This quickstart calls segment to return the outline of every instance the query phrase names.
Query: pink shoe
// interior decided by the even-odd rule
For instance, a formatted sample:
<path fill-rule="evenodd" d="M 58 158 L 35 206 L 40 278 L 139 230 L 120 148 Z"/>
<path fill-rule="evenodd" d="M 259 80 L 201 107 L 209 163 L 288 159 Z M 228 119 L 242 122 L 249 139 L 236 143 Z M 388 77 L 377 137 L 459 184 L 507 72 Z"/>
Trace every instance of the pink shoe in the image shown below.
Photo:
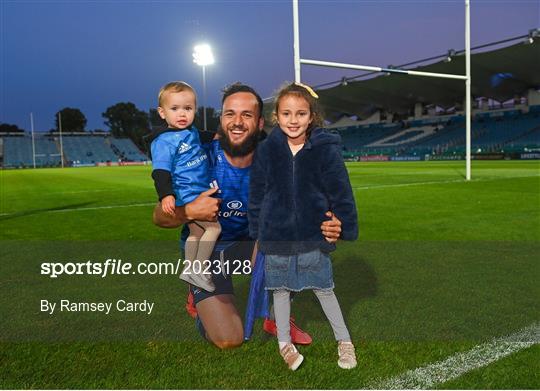
<path fill-rule="evenodd" d="M 304 357 L 298 352 L 292 343 L 288 343 L 279 351 L 282 357 L 290 369 L 294 371 L 300 366 L 303 361 Z"/>
<path fill-rule="evenodd" d="M 357 366 L 357 361 L 355 353 L 355 348 L 352 342 L 338 341 L 338 367 L 345 369 L 351 369 Z"/>

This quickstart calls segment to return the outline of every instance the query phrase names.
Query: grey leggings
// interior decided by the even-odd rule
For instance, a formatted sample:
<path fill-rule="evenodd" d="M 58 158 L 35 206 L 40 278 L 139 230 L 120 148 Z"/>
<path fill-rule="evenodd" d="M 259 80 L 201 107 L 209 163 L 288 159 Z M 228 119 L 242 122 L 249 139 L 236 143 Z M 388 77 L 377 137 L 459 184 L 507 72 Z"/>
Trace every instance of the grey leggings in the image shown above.
<path fill-rule="evenodd" d="M 345 324 L 341 310 L 333 289 L 320 290 L 314 289 L 313 291 L 320 302 L 323 310 L 332 327 L 336 340 L 341 341 L 351 341 L 349 333 Z M 290 326 L 289 322 L 290 312 L 290 291 L 283 289 L 273 291 L 274 309 L 276 321 L 278 342 L 290 342 Z"/>

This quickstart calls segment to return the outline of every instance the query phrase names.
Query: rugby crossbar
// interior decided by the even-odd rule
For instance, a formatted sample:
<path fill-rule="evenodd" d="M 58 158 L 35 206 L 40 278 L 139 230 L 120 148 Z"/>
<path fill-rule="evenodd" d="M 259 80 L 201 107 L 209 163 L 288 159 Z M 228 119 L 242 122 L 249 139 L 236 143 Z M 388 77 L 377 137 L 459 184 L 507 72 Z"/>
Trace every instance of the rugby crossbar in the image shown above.
<path fill-rule="evenodd" d="M 442 78 L 460 80 L 465 81 L 466 85 L 465 107 L 466 129 L 466 181 L 471 180 L 471 78 L 470 55 L 470 5 L 469 0 L 465 0 L 465 35 L 466 75 L 460 75 L 424 72 L 409 70 L 377 67 L 324 61 L 300 58 L 299 29 L 299 23 L 298 0 L 292 0 L 293 4 L 293 25 L 294 43 L 293 41 L 295 81 L 301 83 L 301 64 L 319 66 L 360 70 L 367 71 L 410 75 L 416 76 Z"/>
<path fill-rule="evenodd" d="M 301 64 L 329 67 L 352 69 L 359 70 L 388 73 L 405 74 L 419 76 L 442 78 L 454 79 L 463 80 L 467 80 L 467 76 L 450 74 L 437 73 L 425 72 L 410 70 L 406 70 L 390 68 L 386 68 L 349 64 L 315 60 L 304 59 L 300 59 Z"/>

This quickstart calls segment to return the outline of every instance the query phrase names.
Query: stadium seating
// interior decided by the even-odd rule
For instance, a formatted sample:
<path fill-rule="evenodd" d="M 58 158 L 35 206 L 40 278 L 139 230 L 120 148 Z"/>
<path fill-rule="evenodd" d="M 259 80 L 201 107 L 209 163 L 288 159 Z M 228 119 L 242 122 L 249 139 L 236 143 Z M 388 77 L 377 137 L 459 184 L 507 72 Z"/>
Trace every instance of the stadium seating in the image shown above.
<path fill-rule="evenodd" d="M 64 156 L 64 164 L 69 165 L 90 165 L 107 162 L 130 161 L 143 162 L 149 159 L 140 152 L 130 139 L 118 139 L 105 135 L 66 135 L 62 137 Z M 56 135 L 52 136 L 48 134 L 36 134 L 34 138 L 35 156 L 32 150 L 32 138 L 27 135 L 11 135 L 0 138 L 3 154 L 3 167 L 32 167 L 34 163 L 34 155 L 36 167 L 52 167 L 61 165 L 60 154 L 60 144 L 59 139 Z"/>
<path fill-rule="evenodd" d="M 465 119 L 461 114 L 452 116 L 437 117 L 392 124 L 376 124 L 338 128 L 337 132 L 341 135 L 344 147 L 344 156 L 375 154 L 400 155 L 406 154 L 414 155 L 450 153 L 462 153 L 465 146 Z M 473 118 L 471 130 L 472 145 L 474 149 L 487 152 L 499 152 L 508 149 L 516 151 L 526 148 L 540 148 L 540 106 L 531 106 L 527 114 L 515 109 L 479 113 Z"/>
<path fill-rule="evenodd" d="M 21 137 L 7 137 L 3 138 L 4 149 L 3 163 L 4 167 L 20 167 L 33 166 L 32 141 L 31 137 L 27 136 Z M 54 141 L 48 138 L 38 137 L 34 138 L 35 156 L 35 160 L 36 166 L 55 166 L 60 164 L 60 155 L 58 150 Z"/>
<path fill-rule="evenodd" d="M 350 158 L 361 155 L 410 155 L 423 156 L 429 154 L 463 154 L 465 146 L 465 120 L 463 115 L 443 116 L 391 123 L 380 123 L 343 127 L 331 130 L 342 136 L 344 156 Z M 540 148 L 540 105 L 529 107 L 528 112 L 523 113 L 519 110 L 511 109 L 477 113 L 472 120 L 472 146 L 474 151 L 491 152 L 501 152 L 506 151 L 521 152 Z M 146 162 L 149 158 L 141 152 L 130 139 L 118 139 L 106 134 L 68 135 L 63 136 L 64 160 L 65 165 L 91 165 L 107 162 Z M 28 135 L 7 135 L 0 138 L 0 155 L 3 167 L 32 167 L 34 163 L 32 148 L 32 138 Z M 34 139 L 35 163 L 38 167 L 57 166 L 61 164 L 59 139 L 56 135 L 44 134 L 36 134 Z"/>
<path fill-rule="evenodd" d="M 342 138 L 343 144 L 349 150 L 356 151 L 380 139 L 394 134 L 401 129 L 399 124 L 382 125 L 377 124 L 375 125 L 370 125 L 344 128 L 343 130 L 338 130 Z"/>
<path fill-rule="evenodd" d="M 32 149 L 31 142 L 28 142 L 28 137 L 5 137 L 4 140 L 4 166 L 8 167 L 13 166 L 21 166 L 32 165 Z"/>
<path fill-rule="evenodd" d="M 540 144 L 540 126 L 538 126 L 525 133 L 508 143 L 506 144 L 512 147 L 520 147 L 537 148 Z"/>
<path fill-rule="evenodd" d="M 125 160 L 134 161 L 144 161 L 148 160 L 147 156 L 141 153 L 141 152 L 133 143 L 130 139 L 111 139 L 110 143 L 112 149 L 118 151 L 117 154 L 121 155 Z"/>
<path fill-rule="evenodd" d="M 94 164 L 99 162 L 118 161 L 119 158 L 105 142 L 104 137 L 72 136 L 63 138 L 64 153 L 66 160 L 80 164 Z"/>

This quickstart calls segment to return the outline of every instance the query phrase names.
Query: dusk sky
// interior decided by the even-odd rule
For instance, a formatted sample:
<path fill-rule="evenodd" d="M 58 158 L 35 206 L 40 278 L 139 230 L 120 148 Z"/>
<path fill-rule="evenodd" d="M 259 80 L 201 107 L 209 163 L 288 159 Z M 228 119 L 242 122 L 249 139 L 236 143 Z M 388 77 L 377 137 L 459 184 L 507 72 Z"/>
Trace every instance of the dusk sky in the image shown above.
<path fill-rule="evenodd" d="M 1 0 L 1 104 L 0 121 L 30 130 L 29 113 L 33 111 L 36 131 L 44 131 L 54 127 L 54 113 L 65 107 L 79 108 L 88 118 L 87 130 L 106 129 L 101 114 L 110 106 L 119 102 L 134 102 L 139 109 L 147 111 L 156 105 L 156 96 L 160 86 L 171 80 L 184 80 L 193 85 L 202 101 L 202 69 L 191 61 L 194 44 L 206 42 L 212 46 L 217 63 L 207 68 L 207 105 L 220 108 L 220 89 L 235 80 L 250 84 L 266 98 L 285 81 L 294 79 L 293 58 L 292 1 L 47 1 Z M 306 58 L 378 66 L 396 65 L 464 48 L 464 1 L 300 1 L 300 56 Z M 475 46 L 524 34 L 540 25 L 540 0 L 471 1 L 471 45 Z M 303 82 L 315 85 L 359 74 L 359 72 L 302 66 Z"/>

